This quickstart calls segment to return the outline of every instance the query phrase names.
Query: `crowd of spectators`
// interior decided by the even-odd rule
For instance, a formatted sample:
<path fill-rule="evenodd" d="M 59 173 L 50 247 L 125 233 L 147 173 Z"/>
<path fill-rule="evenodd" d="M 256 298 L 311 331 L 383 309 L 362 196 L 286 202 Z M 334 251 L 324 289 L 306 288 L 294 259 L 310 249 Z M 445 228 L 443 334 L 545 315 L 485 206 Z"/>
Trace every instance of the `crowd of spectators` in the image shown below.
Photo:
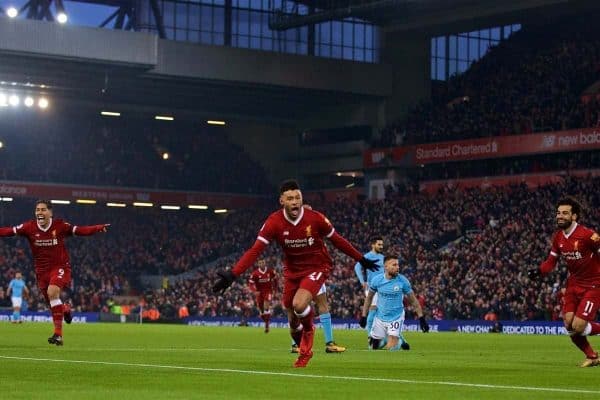
<path fill-rule="evenodd" d="M 23 115 L 8 115 L 0 121 L 3 145 L 0 161 L 0 179 L 74 184 L 91 183 L 95 185 L 118 186 L 194 191 L 227 192 L 258 194 L 271 193 L 273 189 L 267 180 L 264 169 L 241 148 L 228 140 L 225 128 L 177 121 L 167 122 L 150 122 L 135 116 L 111 119 L 84 111 L 77 113 L 57 112 L 53 114 L 29 115 L 26 124 Z"/>
<path fill-rule="evenodd" d="M 85 311 L 99 311 L 109 298 L 115 295 L 139 294 L 143 288 L 139 279 L 142 274 L 176 274 L 189 271 L 211 261 L 240 250 L 252 240 L 260 224 L 256 209 L 217 215 L 208 211 L 173 211 L 138 209 L 116 209 L 93 205 L 95 206 L 54 206 L 54 216 L 79 225 L 103 223 L 111 223 L 108 233 L 82 238 L 74 237 L 67 240 L 73 271 L 73 286 L 70 294 L 75 308 Z M 28 242 L 22 238 L 3 238 L 0 248 L 0 287 L 6 288 L 16 269 L 22 270 L 31 289 L 36 286 Z M 12 226 L 33 218 L 34 200 L 15 199 L 14 202 L 0 202 L 0 226 Z M 28 304 L 33 309 L 45 308 L 44 304 L 39 302 L 42 298 L 34 292 L 35 304 Z M 0 302 L 9 300 L 0 295 Z"/>
<path fill-rule="evenodd" d="M 596 23 L 597 17 L 587 15 L 583 17 L 570 17 L 548 25 L 528 25 L 490 50 L 484 57 L 473 63 L 465 73 L 451 77 L 444 90 L 431 100 L 421 103 L 402 120 L 383 130 L 379 139 L 374 143 L 375 147 L 404 145 L 491 136 L 562 130 L 576 128 L 597 126 L 600 121 L 600 102 L 592 97 L 584 102 L 582 98 L 583 91 L 600 79 L 600 26 Z"/>
<path fill-rule="evenodd" d="M 555 202 L 567 193 L 576 195 L 587 207 L 582 222 L 589 227 L 600 227 L 600 212 L 596 206 L 600 200 L 600 178 L 567 178 L 564 182 L 532 190 L 525 186 L 457 191 L 446 190 L 435 195 L 388 193 L 386 199 L 361 202 L 338 201 L 334 203 L 314 206 L 327 214 L 338 231 L 364 251 L 368 250 L 368 237 L 383 233 L 387 253 L 400 255 L 402 273 L 409 278 L 419 299 L 424 305 L 429 318 L 448 319 L 490 319 L 519 320 L 536 319 L 559 320 L 561 288 L 566 276 L 566 268 L 561 265 L 541 282 L 529 282 L 525 270 L 538 264 L 548 255 L 551 235 L 555 227 Z M 149 297 L 154 304 L 187 305 L 191 315 L 210 316 L 239 316 L 253 306 L 253 296 L 246 283 L 246 275 L 221 297 L 214 297 L 210 290 L 218 269 L 231 266 L 231 259 L 208 271 L 198 272 L 194 278 L 154 292 Z M 337 318 L 356 318 L 364 296 L 353 271 L 354 261 L 332 249 L 335 265 L 328 283 L 331 312 Z M 266 256 L 270 265 L 280 269 L 280 254 L 274 245 Z M 279 302 L 281 290 L 276 295 L 275 316 L 284 316 Z"/>
<path fill-rule="evenodd" d="M 530 282 L 526 276 L 527 268 L 538 264 L 547 256 L 551 234 L 555 227 L 555 202 L 564 194 L 574 194 L 584 203 L 587 212 L 582 216 L 584 224 L 597 229 L 600 225 L 600 178 L 567 178 L 563 182 L 533 189 L 521 186 L 460 191 L 447 189 L 432 195 L 388 189 L 385 200 L 350 201 L 341 199 L 330 203 L 312 205 L 327 215 L 337 229 L 362 251 L 367 251 L 369 238 L 378 234 L 384 235 L 387 253 L 399 255 L 402 271 L 412 283 L 430 318 L 465 319 L 481 319 L 492 314 L 499 319 L 558 319 L 561 282 L 565 280 L 566 270 L 562 267 L 539 282 Z M 68 297 L 78 311 L 100 311 L 114 295 L 135 294 L 142 296 L 150 307 L 156 307 L 166 316 L 175 316 L 178 308 L 185 306 L 192 316 L 235 316 L 250 313 L 253 308 L 253 295 L 247 285 L 248 273 L 221 297 L 214 296 L 210 289 L 219 269 L 231 266 L 242 251 L 251 245 L 261 222 L 269 214 L 270 208 L 242 211 L 225 216 L 184 213 L 169 213 L 147 210 L 114 210 L 97 207 L 69 206 L 54 211 L 57 217 L 64 215 L 76 224 L 111 222 L 110 232 L 89 238 L 70 238 L 68 245 L 72 259 L 74 283 Z M 354 261 L 332 249 L 335 266 L 328 283 L 332 314 L 339 318 L 355 318 L 364 297 L 353 271 Z M 22 270 L 33 293 L 28 306 L 32 309 L 46 309 L 36 288 L 27 244 L 25 240 L 5 238 L 0 249 L 0 286 L 4 289 L 17 268 Z M 137 279 L 141 274 L 183 272 L 211 261 L 217 259 L 217 265 L 209 269 L 197 269 L 193 277 L 153 290 L 144 289 Z M 5 202 L 0 208 L 1 225 L 17 224 L 28 218 L 29 207 Z M 280 270 L 280 252 L 274 244 L 264 255 L 270 265 Z M 283 316 L 278 288 L 274 311 L 276 316 Z"/>

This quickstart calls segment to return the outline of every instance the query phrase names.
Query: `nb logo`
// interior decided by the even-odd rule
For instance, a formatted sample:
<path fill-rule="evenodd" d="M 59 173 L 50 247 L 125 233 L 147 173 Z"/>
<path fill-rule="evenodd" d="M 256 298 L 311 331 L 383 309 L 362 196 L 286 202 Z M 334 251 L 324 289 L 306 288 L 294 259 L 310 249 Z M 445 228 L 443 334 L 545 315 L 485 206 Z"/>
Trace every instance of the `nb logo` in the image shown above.
<path fill-rule="evenodd" d="M 553 147 L 555 143 L 555 139 L 556 139 L 554 135 L 549 135 L 551 136 L 544 136 L 543 139 L 543 147 Z"/>

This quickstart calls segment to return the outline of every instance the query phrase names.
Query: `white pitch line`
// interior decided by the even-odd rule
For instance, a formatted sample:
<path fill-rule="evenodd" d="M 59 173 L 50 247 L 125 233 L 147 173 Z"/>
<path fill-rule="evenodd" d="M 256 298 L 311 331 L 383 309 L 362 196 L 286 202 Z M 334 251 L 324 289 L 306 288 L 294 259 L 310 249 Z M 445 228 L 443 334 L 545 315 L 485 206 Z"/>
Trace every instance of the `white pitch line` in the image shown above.
<path fill-rule="evenodd" d="M 538 387 L 480 384 L 475 384 L 458 382 L 438 381 L 427 381 L 400 379 L 384 378 L 361 377 L 326 375 L 302 374 L 279 372 L 245 370 L 218 368 L 190 367 L 182 366 L 118 362 L 98 361 L 37 358 L 7 356 L 0 355 L 0 359 L 4 359 L 24 361 L 65 363 L 80 364 L 103 365 L 135 367 L 210 372 L 232 373 L 254 375 L 261 375 L 280 376 L 302 378 L 313 378 L 337 380 L 352 381 L 384 382 L 391 383 L 440 385 L 491 389 L 520 390 L 546 392 L 572 393 L 593 394 L 600 394 L 600 391 L 580 389 L 569 389 Z"/>

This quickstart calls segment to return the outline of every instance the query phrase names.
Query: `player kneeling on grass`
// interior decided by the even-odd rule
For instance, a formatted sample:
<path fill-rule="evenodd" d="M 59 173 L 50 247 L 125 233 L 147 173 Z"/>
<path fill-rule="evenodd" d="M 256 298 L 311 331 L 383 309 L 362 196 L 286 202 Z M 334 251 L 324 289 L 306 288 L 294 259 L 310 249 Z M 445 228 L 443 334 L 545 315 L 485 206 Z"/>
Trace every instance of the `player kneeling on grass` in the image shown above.
<path fill-rule="evenodd" d="M 399 273 L 399 264 L 397 256 L 385 256 L 384 261 L 384 272 L 373 277 L 369 284 L 369 291 L 364 303 L 360 325 L 363 329 L 366 325 L 367 317 L 374 294 L 378 293 L 378 309 L 370 333 L 370 349 L 377 349 L 384 348 L 391 351 L 395 351 L 401 348 L 399 339 L 402 330 L 405 314 L 402 298 L 406 295 L 418 316 L 421 330 L 425 333 L 429 332 L 429 326 L 424 317 L 423 311 L 406 277 Z"/>

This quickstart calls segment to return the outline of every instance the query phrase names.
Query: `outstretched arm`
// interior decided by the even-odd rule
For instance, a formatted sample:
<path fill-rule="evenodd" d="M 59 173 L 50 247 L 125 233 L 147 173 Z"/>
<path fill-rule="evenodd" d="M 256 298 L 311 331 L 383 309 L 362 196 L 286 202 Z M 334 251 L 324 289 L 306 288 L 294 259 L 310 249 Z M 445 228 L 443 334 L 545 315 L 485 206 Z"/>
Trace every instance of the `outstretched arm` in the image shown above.
<path fill-rule="evenodd" d="M 232 273 L 237 277 L 244 273 L 248 269 L 255 263 L 260 255 L 268 245 L 259 239 L 257 239 L 252 247 L 244 253 L 244 254 L 235 265 L 232 269 Z"/>
<path fill-rule="evenodd" d="M 218 294 L 223 292 L 234 282 L 236 278 L 242 274 L 255 263 L 258 258 L 267 245 L 263 240 L 259 237 L 251 248 L 247 251 L 244 254 L 232 269 L 218 272 L 217 274 L 219 278 L 213 286 L 213 291 Z"/>
<path fill-rule="evenodd" d="M 16 234 L 16 229 L 13 227 L 0 227 L 0 237 L 8 237 L 15 236 Z"/>
<path fill-rule="evenodd" d="M 328 238 L 334 246 L 345 254 L 357 261 L 359 261 L 364 257 L 353 245 L 340 235 L 334 231 L 332 235 Z"/>
<path fill-rule="evenodd" d="M 98 224 L 100 225 L 82 226 L 74 226 L 73 229 L 73 235 L 80 236 L 88 236 L 101 232 L 107 232 L 108 228 L 111 224 Z"/>
<path fill-rule="evenodd" d="M 344 238 L 336 232 L 332 230 L 332 233 L 328 237 L 333 245 L 340 251 L 356 260 L 361 265 L 367 270 L 375 271 L 379 269 L 379 265 L 377 265 L 375 260 L 368 259 L 366 258 Z"/>

